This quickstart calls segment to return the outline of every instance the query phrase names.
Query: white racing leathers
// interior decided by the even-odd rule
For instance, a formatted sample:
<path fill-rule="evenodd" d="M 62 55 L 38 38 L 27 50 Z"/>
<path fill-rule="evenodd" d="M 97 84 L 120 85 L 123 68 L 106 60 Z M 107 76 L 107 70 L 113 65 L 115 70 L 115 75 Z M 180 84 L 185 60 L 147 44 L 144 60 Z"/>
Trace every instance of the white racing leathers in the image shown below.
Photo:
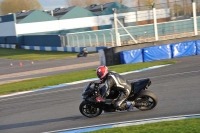
<path fill-rule="evenodd" d="M 119 91 L 119 95 L 117 99 L 114 104 L 114 105 L 117 109 L 122 110 L 126 109 L 127 107 L 126 103 L 124 102 L 127 98 L 129 95 L 131 91 L 131 87 L 130 83 L 127 83 L 129 82 L 122 77 L 122 76 L 117 73 L 112 71 L 108 73 L 105 80 L 104 80 L 106 91 L 104 92 L 106 92 L 103 97 L 105 97 L 105 98 L 109 95 L 111 90 L 118 91 Z"/>

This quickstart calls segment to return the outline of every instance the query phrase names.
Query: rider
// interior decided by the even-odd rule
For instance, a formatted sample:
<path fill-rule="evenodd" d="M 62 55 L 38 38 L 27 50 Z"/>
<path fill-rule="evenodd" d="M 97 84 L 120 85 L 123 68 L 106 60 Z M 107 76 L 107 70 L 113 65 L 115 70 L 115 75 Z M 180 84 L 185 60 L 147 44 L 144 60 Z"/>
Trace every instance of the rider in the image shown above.
<path fill-rule="evenodd" d="M 87 50 L 85 46 L 81 52 L 83 54 L 87 52 Z"/>
<path fill-rule="evenodd" d="M 126 109 L 131 110 L 134 105 L 134 102 L 123 102 L 126 100 L 130 93 L 131 89 L 131 87 L 127 80 L 125 80 L 122 76 L 117 73 L 113 71 L 109 71 L 107 67 L 105 66 L 99 66 L 96 71 L 98 78 L 101 80 L 100 83 L 105 83 L 106 91 L 106 93 L 101 97 L 106 98 L 110 93 L 111 89 L 116 90 L 114 91 L 119 91 L 119 95 L 117 99 L 114 104 L 115 108 L 119 109 L 120 110 L 124 110 Z"/>

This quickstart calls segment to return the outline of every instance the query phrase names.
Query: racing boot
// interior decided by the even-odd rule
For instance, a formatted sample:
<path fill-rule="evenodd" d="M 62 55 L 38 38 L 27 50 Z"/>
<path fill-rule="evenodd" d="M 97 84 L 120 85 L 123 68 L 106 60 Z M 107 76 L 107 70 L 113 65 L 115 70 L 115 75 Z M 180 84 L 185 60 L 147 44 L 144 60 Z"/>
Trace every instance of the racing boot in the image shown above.
<path fill-rule="evenodd" d="M 126 103 L 127 107 L 127 111 L 133 111 L 133 107 L 135 106 L 135 102 L 133 101 L 127 101 Z"/>
<path fill-rule="evenodd" d="M 127 110 L 128 107 L 126 102 L 123 102 L 120 106 L 116 106 L 115 104 L 115 108 L 120 111 Z"/>

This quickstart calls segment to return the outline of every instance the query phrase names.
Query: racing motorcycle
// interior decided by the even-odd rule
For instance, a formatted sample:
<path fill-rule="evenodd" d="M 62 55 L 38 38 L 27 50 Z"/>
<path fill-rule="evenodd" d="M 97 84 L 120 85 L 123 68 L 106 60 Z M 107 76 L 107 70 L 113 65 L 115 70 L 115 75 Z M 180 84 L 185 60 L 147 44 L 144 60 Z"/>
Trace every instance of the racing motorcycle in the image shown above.
<path fill-rule="evenodd" d="M 102 88 L 100 84 L 94 82 L 90 82 L 85 88 L 83 91 L 82 96 L 83 100 L 79 107 L 79 109 L 82 115 L 83 115 L 90 118 L 98 116 L 103 112 L 101 111 L 108 112 L 112 112 L 119 111 L 114 107 L 114 103 L 118 96 L 119 92 L 111 89 L 111 91 L 108 97 L 105 99 L 101 97 L 105 92 L 105 89 Z M 131 83 L 131 92 L 129 96 L 125 102 L 132 101 L 130 102 L 135 102 L 135 105 L 133 106 L 142 111 L 150 110 L 154 108 L 157 105 L 158 101 L 158 100 L 155 94 L 150 91 L 147 90 L 148 88 L 151 84 L 151 80 L 148 78 L 143 78 L 145 79 L 140 79 L 136 81 Z"/>
<path fill-rule="evenodd" d="M 77 55 L 78 59 L 80 57 L 87 57 L 88 52 L 86 51 L 81 51 L 83 52 L 79 52 Z"/>

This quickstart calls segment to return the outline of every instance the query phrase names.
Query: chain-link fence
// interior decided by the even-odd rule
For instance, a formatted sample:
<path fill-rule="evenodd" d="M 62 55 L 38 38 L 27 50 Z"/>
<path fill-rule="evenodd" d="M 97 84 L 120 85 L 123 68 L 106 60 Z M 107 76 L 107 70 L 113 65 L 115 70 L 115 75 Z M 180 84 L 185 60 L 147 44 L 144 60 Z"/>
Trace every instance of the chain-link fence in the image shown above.
<path fill-rule="evenodd" d="M 110 47 L 115 46 L 115 34 L 113 29 L 110 29 L 106 30 L 101 30 L 86 32 L 70 33 L 66 35 L 63 36 L 65 40 L 66 43 L 64 43 L 70 45 L 68 46 L 73 46 L 73 47 L 77 46 L 78 47 L 86 47 L 103 46 L 108 46 Z"/>
<path fill-rule="evenodd" d="M 143 6 L 135 7 L 124 9 L 118 9 L 116 13 L 117 13 L 117 18 L 124 27 L 118 24 L 118 33 L 119 31 L 121 45 L 126 45 L 135 43 L 131 37 L 132 36 L 139 43 L 156 41 L 156 32 L 158 36 L 158 40 L 165 40 L 184 37 L 193 36 L 199 33 L 195 34 L 195 23 L 197 26 L 197 31 L 200 30 L 200 0 L 196 0 L 196 2 L 192 2 L 191 0 L 174 0 L 171 2 L 173 0 L 166 0 L 170 1 L 166 3 L 156 3 L 155 6 L 156 12 L 155 14 L 151 4 L 145 4 L 148 6 Z M 116 35 L 114 27 L 114 21 L 110 18 L 112 29 L 91 31 L 87 32 L 73 33 L 69 33 L 66 35 L 62 35 L 63 46 L 75 46 L 79 47 L 98 46 L 104 46 L 111 47 L 116 46 Z M 192 13 L 195 12 L 195 14 Z"/>

